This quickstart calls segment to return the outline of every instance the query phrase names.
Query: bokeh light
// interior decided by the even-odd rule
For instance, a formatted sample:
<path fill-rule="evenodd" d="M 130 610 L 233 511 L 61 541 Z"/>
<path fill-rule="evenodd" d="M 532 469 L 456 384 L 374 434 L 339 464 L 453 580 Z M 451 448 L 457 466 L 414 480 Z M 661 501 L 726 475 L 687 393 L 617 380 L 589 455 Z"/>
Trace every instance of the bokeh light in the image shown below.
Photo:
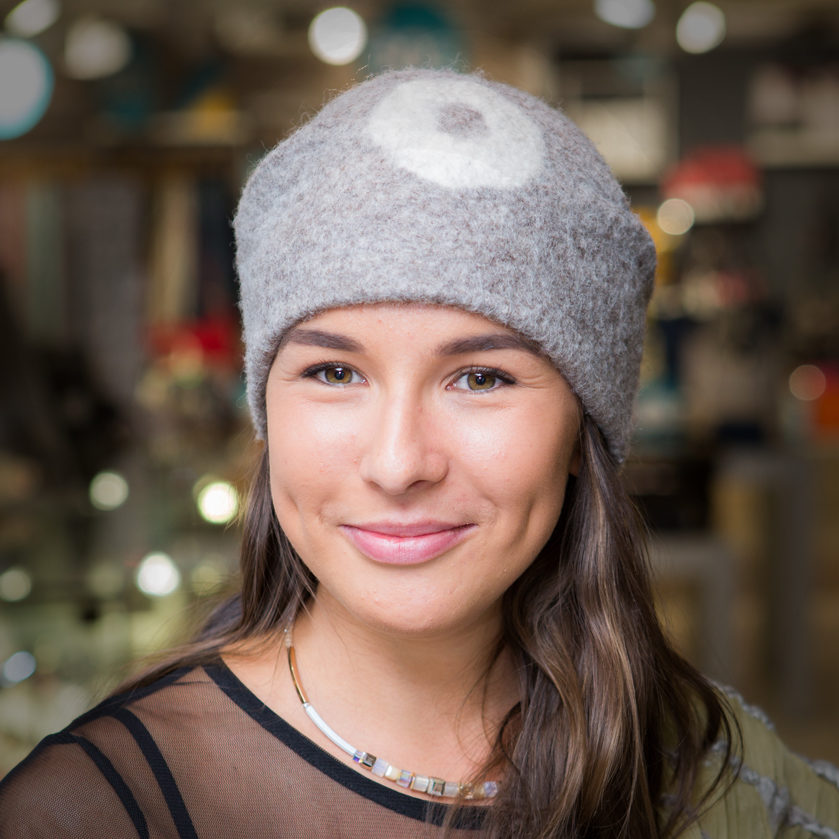
<path fill-rule="evenodd" d="M 30 677 L 34 674 L 37 668 L 37 663 L 35 657 L 30 653 L 26 651 L 17 651 L 4 662 L 2 669 L 2 676 L 4 681 L 14 684 L 21 682 Z"/>
<path fill-rule="evenodd" d="M 825 373 L 817 366 L 810 364 L 799 365 L 789 376 L 789 390 L 795 398 L 801 401 L 814 401 L 820 398 L 825 392 L 827 384 Z"/>
<path fill-rule="evenodd" d="M 96 17 L 85 17 L 77 20 L 69 27 L 66 35 L 64 51 L 65 71 L 75 79 L 91 79 L 100 78 L 115 74 L 129 62 L 132 52 L 131 42 L 125 30 L 114 23 Z"/>
<path fill-rule="evenodd" d="M 323 11 L 312 20 L 308 32 L 309 44 L 315 56 L 326 63 L 334 65 L 344 65 L 356 60 L 365 48 L 367 41 L 367 31 L 365 23 L 356 12 L 346 7 L 334 7 Z"/>
<path fill-rule="evenodd" d="M 162 597 L 170 594 L 177 590 L 181 581 L 181 573 L 171 558 L 163 552 L 154 552 L 149 554 L 140 562 L 136 576 L 137 587 L 144 593 L 151 596 Z"/>
<path fill-rule="evenodd" d="M 646 26 L 653 18 L 655 14 L 655 7 L 652 0 L 595 0 L 594 5 L 595 12 L 601 20 L 617 27 L 634 29 Z"/>
<path fill-rule="evenodd" d="M 11 567 L 4 571 L 0 576 L 0 599 L 9 602 L 15 602 L 23 600 L 31 593 L 32 587 L 32 579 L 28 572 L 21 568 L 17 567 Z"/>
<path fill-rule="evenodd" d="M 34 45 L 26 41 L 0 37 L 0 140 L 11 139 L 25 134 L 41 119 L 51 99 L 54 83 L 52 68 L 43 53 Z"/>
<path fill-rule="evenodd" d="M 682 235 L 692 228 L 695 220 L 695 214 L 693 208 L 687 201 L 677 198 L 666 199 L 659 207 L 656 216 L 657 224 L 663 232 L 675 236 Z"/>
<path fill-rule="evenodd" d="M 119 473 L 112 471 L 102 471 L 92 479 L 89 489 L 90 500 L 94 507 L 101 510 L 113 510 L 125 503 L 129 494 L 129 486 L 125 478 Z"/>
<path fill-rule="evenodd" d="M 677 42 L 681 48 L 687 52 L 697 54 L 707 52 L 720 44 L 724 39 L 726 32 L 726 25 L 725 16 L 721 9 L 712 3 L 701 1 L 690 4 L 684 11 L 677 22 L 676 33 Z"/>
<path fill-rule="evenodd" d="M 196 502 L 199 513 L 204 520 L 213 524 L 226 524 L 232 521 L 238 513 L 239 507 L 239 498 L 235 487 L 227 481 L 202 479 L 196 486 Z"/>
<path fill-rule="evenodd" d="M 12 9 L 5 18 L 5 27 L 9 33 L 21 37 L 34 37 L 49 28 L 58 18 L 60 14 L 60 6 L 57 0 L 25 0 Z"/>

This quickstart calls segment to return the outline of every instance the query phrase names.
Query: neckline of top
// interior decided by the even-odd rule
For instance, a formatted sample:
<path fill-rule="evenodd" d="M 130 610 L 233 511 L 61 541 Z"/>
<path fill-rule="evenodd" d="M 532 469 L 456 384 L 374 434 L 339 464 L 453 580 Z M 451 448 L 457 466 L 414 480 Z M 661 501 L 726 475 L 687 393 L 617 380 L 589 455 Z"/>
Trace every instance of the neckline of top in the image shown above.
<path fill-rule="evenodd" d="M 345 764 L 324 749 L 270 708 L 239 679 L 222 658 L 218 657 L 213 663 L 204 666 L 205 672 L 224 694 L 257 723 L 316 769 L 334 781 L 362 797 L 399 814 L 421 821 L 438 825 L 443 823 L 450 808 L 455 805 L 420 799 L 379 783 Z M 479 830 L 483 823 L 486 807 L 459 804 L 453 828 Z"/>

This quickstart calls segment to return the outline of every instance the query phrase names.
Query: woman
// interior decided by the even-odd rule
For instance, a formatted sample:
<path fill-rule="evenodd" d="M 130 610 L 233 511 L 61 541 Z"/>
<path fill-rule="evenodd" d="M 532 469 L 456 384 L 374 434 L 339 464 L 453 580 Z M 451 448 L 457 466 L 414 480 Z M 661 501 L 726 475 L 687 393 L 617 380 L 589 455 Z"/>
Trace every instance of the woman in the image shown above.
<path fill-rule="evenodd" d="M 235 220 L 250 406 L 258 436 L 266 441 L 244 523 L 241 594 L 218 610 L 197 641 L 36 749 L 0 789 L 2 836 L 325 837 L 355 836 L 625 837 L 706 836 L 839 835 L 839 800 L 834 769 L 811 766 L 787 753 L 758 715 L 727 699 L 671 650 L 656 621 L 644 558 L 643 533 L 617 477 L 627 446 L 654 260 L 652 243 L 592 145 L 562 115 L 526 94 L 477 78 L 427 70 L 382 74 L 341 95 L 266 157 L 248 180 Z"/>

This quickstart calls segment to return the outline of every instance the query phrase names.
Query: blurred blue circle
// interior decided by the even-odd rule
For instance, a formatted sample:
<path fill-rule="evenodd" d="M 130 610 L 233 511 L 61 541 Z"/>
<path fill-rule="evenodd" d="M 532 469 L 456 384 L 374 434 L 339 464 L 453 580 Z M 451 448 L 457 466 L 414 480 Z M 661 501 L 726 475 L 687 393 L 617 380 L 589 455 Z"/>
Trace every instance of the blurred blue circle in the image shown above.
<path fill-rule="evenodd" d="M 40 49 L 28 41 L 0 36 L 0 140 L 13 139 L 26 133 L 42 118 L 49 104 L 54 86 L 54 75 L 48 59 Z"/>

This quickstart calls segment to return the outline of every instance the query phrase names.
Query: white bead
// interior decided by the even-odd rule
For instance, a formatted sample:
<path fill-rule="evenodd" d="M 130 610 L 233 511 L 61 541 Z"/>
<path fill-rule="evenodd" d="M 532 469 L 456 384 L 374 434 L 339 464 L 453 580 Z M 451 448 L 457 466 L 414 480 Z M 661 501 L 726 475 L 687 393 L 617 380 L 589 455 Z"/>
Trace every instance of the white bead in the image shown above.
<path fill-rule="evenodd" d="M 423 793 L 427 791 L 429 784 L 429 777 L 420 775 L 416 775 L 411 784 L 411 789 Z"/>
<path fill-rule="evenodd" d="M 372 774 L 380 777 L 384 776 L 387 770 L 389 765 L 387 761 L 380 758 L 377 758 L 371 769 Z"/>
<path fill-rule="evenodd" d="M 447 797 L 457 797 L 459 790 L 459 784 L 455 782 L 447 781 L 444 788 L 443 795 Z"/>

